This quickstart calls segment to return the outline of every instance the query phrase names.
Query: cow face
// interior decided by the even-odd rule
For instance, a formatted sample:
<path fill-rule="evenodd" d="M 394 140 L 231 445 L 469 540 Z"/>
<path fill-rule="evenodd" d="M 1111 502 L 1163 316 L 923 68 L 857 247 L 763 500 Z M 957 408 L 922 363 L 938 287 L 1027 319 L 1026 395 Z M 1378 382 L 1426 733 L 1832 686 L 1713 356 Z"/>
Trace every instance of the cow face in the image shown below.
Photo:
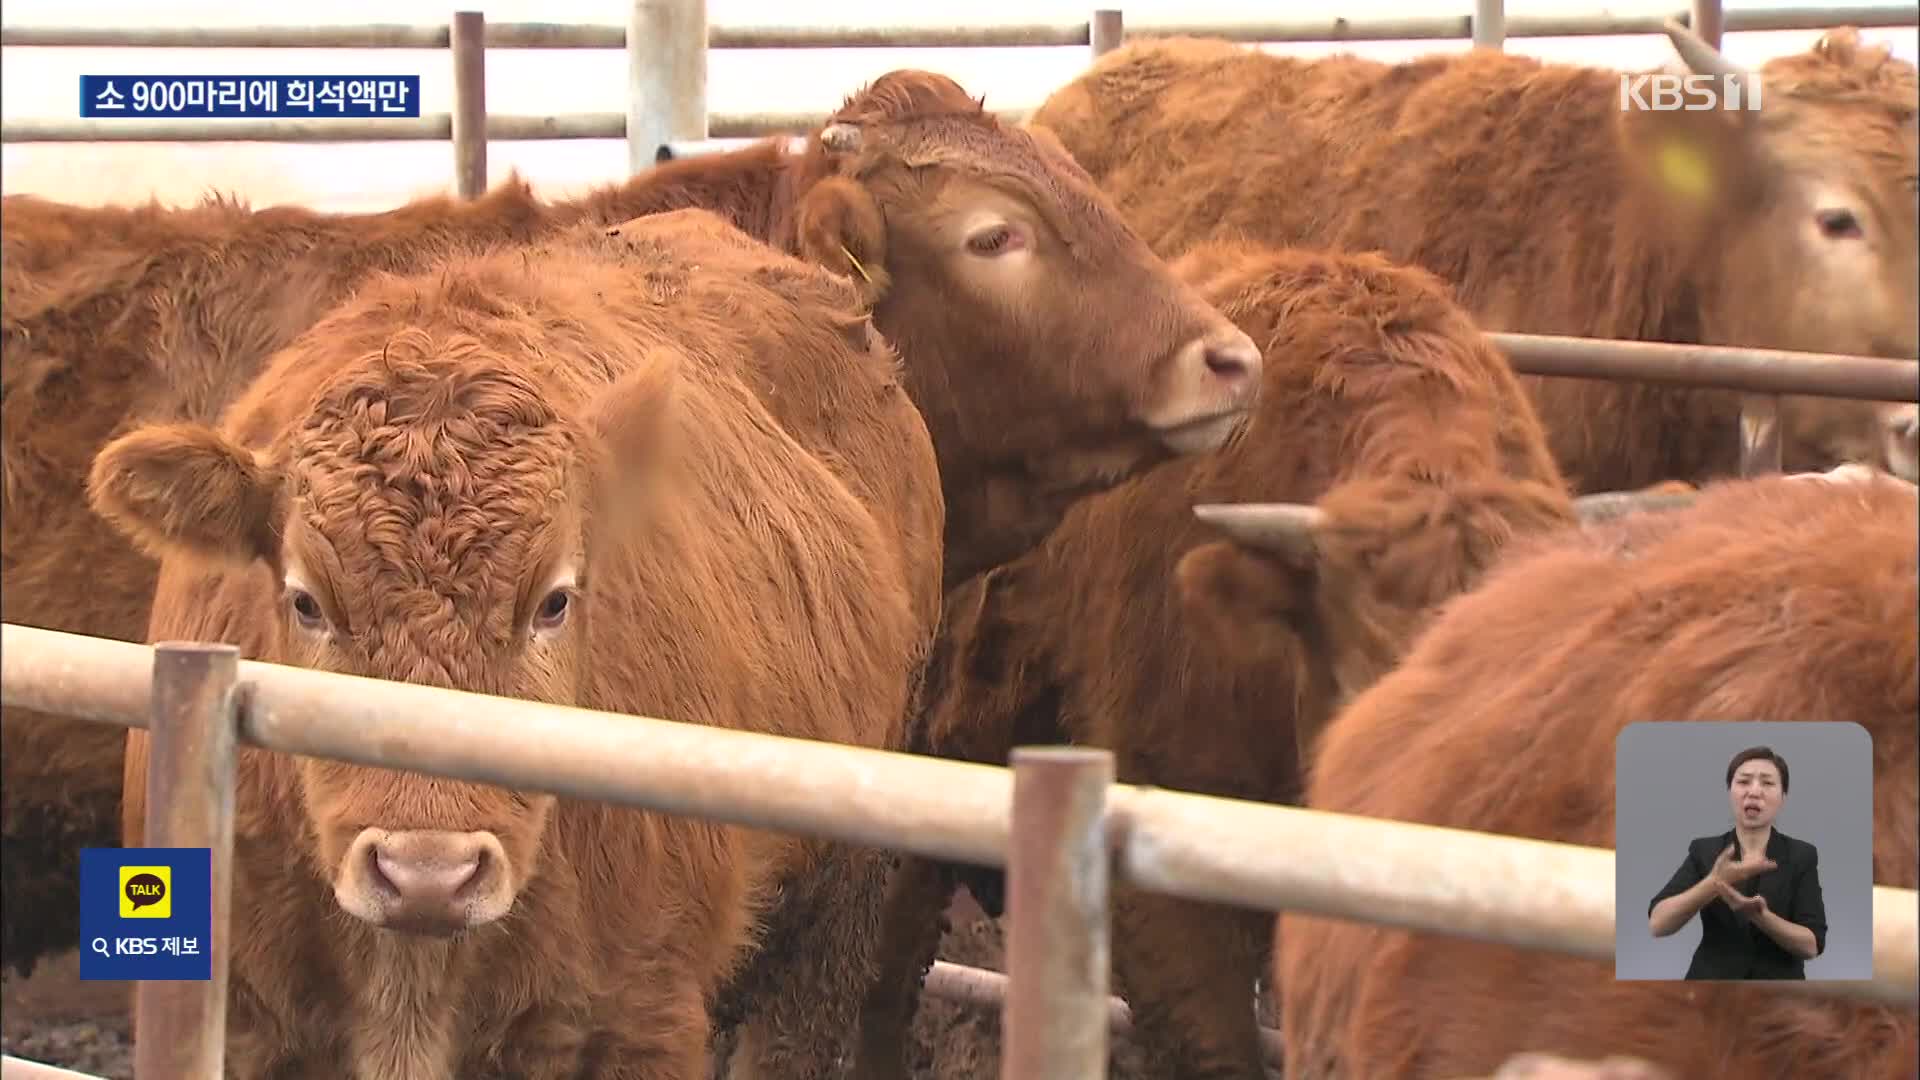
<path fill-rule="evenodd" d="M 569 396 L 455 332 L 436 336 L 410 327 L 331 377 L 266 450 L 254 451 L 205 426 L 152 425 L 111 442 L 94 461 L 89 493 L 96 511 L 158 557 L 208 564 L 220 572 L 274 583 L 247 593 L 259 609 L 233 613 L 233 621 L 265 629 L 260 659 L 321 670 L 563 704 L 579 704 L 588 672 L 582 656 L 593 625 L 592 535 L 629 526 L 642 505 L 631 482 L 651 475 L 672 395 L 672 363 L 633 373 L 604 393 L 582 421 L 562 416 L 550 402 Z M 300 759 L 295 767 L 317 850 L 310 852 L 344 911 L 376 926 L 419 933 L 450 934 L 503 917 L 532 876 L 553 797 L 318 759 Z"/>
<path fill-rule="evenodd" d="M 962 457 L 973 466 L 1024 472 L 1056 487 L 1105 487 L 1153 457 L 1217 448 L 1257 393 L 1262 356 L 1248 337 L 1170 273 L 1048 131 L 1003 125 L 943 76 L 899 71 L 883 77 L 841 109 L 812 142 L 808 168 L 818 173 L 796 214 L 802 253 L 866 286 L 881 328 L 906 357 L 908 385 L 929 425 L 950 480 Z"/>
<path fill-rule="evenodd" d="M 1916 223 L 1916 190 L 1920 183 L 1920 88 L 1913 66 L 1891 57 L 1884 47 L 1864 47 L 1853 29 L 1834 30 L 1807 53 L 1777 58 L 1755 73 L 1732 63 L 1688 30 L 1668 26 L 1685 71 L 1740 83 L 1747 101 L 1758 86 L 1760 108 L 1621 112 L 1623 141 L 1663 230 L 1688 239 L 1698 260 L 1703 340 L 1755 347 L 1913 359 L 1920 355 L 1920 252 Z M 1877 441 L 1889 406 L 1841 399 L 1795 398 L 1783 409 L 1783 446 L 1788 470 L 1834 460 L 1869 460 L 1912 479 L 1895 447 Z"/>
<path fill-rule="evenodd" d="M 1808 53 L 1777 58 L 1755 72 L 1736 65 L 1683 27 L 1668 29 L 1687 71 L 1741 84 L 1749 101 L 1758 86 L 1759 108 L 1621 112 L 1622 135 L 1649 194 L 1672 223 L 1696 235 L 1710 265 L 1711 295 L 1705 298 L 1708 340 L 1762 347 L 1915 359 L 1920 300 L 1916 296 L 1916 186 L 1920 171 L 1920 83 L 1912 66 L 1891 57 L 1884 47 L 1865 48 L 1851 28 L 1830 32 Z"/>

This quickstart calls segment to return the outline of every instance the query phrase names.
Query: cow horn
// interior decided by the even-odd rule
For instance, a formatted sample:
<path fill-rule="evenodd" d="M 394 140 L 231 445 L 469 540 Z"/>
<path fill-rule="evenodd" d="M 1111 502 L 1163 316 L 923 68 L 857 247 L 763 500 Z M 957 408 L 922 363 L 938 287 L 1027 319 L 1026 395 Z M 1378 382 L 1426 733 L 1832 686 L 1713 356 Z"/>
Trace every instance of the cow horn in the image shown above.
<path fill-rule="evenodd" d="M 1573 500 L 1576 513 L 1584 526 L 1639 513 L 1685 508 L 1697 500 L 1697 493 L 1625 491 L 1600 493 L 1577 497 Z"/>
<path fill-rule="evenodd" d="M 853 153 L 859 150 L 862 142 L 862 133 L 859 127 L 844 121 L 827 125 L 821 130 L 819 137 L 820 144 L 829 152 L 839 154 Z"/>
<path fill-rule="evenodd" d="M 1198 504 L 1192 509 L 1197 518 L 1230 537 L 1248 546 L 1276 552 L 1302 563 L 1311 562 L 1318 554 L 1313 532 L 1324 522 L 1324 512 L 1314 506 L 1288 503 L 1266 503 L 1262 504 Z"/>
<path fill-rule="evenodd" d="M 1734 63 L 1676 18 L 1669 17 L 1664 23 L 1664 28 L 1679 56 L 1691 71 L 1697 74 L 1722 77 L 1745 76 L 1749 74 L 1746 69 Z"/>

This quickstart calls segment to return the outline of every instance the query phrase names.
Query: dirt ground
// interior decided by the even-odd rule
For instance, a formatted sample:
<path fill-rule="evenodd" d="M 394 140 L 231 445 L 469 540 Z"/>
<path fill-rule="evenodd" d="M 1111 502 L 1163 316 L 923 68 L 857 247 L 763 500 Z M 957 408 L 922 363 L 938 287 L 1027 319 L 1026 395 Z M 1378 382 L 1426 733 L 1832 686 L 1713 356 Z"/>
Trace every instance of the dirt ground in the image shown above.
<path fill-rule="evenodd" d="M 8 972 L 0 999 L 0 1043 L 5 1053 L 116 1080 L 134 1080 L 129 1017 L 131 983 L 80 982 L 76 952 L 41 965 L 30 979 L 22 980 Z M 994 1012 L 926 996 L 916 1019 L 912 1080 L 993 1080 L 999 1071 L 999 1016 Z M 953 963 L 1004 972 L 1002 927 L 994 920 L 975 918 L 957 922 L 939 949 L 941 958 Z M 1135 1080 L 1140 1074 L 1133 1048 L 1118 1038 L 1113 1043 L 1112 1080 Z"/>
<path fill-rule="evenodd" d="M 79 979 L 78 951 L 42 962 L 27 980 L 7 970 L 0 994 L 0 1047 L 7 1054 L 117 1080 L 134 1080 L 129 1011 L 133 984 L 122 982 L 84 982 Z"/>

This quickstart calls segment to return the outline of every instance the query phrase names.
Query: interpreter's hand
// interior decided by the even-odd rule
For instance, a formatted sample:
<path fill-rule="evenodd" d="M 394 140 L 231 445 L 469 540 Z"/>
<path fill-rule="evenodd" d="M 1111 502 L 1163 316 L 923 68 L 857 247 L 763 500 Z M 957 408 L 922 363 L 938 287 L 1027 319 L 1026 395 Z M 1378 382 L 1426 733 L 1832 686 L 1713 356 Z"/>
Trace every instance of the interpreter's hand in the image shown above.
<path fill-rule="evenodd" d="M 1749 896 L 1728 885 L 1720 884 L 1717 889 L 1725 903 L 1738 915 L 1748 919 L 1760 917 L 1769 911 L 1764 897 L 1759 895 Z"/>
<path fill-rule="evenodd" d="M 1763 856 L 1757 859 L 1737 861 L 1733 858 L 1736 848 L 1731 843 L 1717 857 L 1709 874 L 1719 885 L 1734 886 L 1752 877 L 1775 868 L 1777 864 Z"/>

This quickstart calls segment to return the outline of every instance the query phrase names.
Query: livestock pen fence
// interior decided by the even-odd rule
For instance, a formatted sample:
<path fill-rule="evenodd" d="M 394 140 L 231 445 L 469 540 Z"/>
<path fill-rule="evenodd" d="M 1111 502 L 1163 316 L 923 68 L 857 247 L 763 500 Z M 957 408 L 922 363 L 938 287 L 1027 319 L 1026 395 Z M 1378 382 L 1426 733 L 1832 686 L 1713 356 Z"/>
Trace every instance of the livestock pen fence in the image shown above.
<path fill-rule="evenodd" d="M 1125 1005 L 1107 995 L 1107 891 L 1110 873 L 1152 892 L 1268 910 L 1296 910 L 1600 959 L 1613 956 L 1613 852 L 1115 784 L 1111 754 L 1089 748 L 1021 748 L 1009 768 L 951 762 L 359 679 L 240 660 L 230 647 L 187 643 L 144 646 L 8 624 L 0 641 L 3 703 L 152 731 L 148 845 L 211 847 L 215 879 L 214 979 L 206 983 L 142 983 L 135 1043 L 138 1078 L 220 1076 L 236 745 L 476 780 L 885 847 L 1008 869 L 1009 922 L 1006 976 L 936 963 L 928 993 L 1005 1006 L 1004 1077 L 1104 1077 L 1108 1034 L 1126 1027 Z M 817 126 L 815 114 L 707 115 L 705 48 L 1084 45 L 1101 54 L 1123 39 L 1121 12 L 1101 9 L 1084 23 L 1006 27 L 890 26 L 861 29 L 706 26 L 704 3 L 635 3 L 629 27 L 485 23 L 478 13 L 458 12 L 450 26 L 291 27 L 214 30 L 0 28 L 0 46 L 449 48 L 455 62 L 455 112 L 404 120 L 26 121 L 0 122 L 0 142 L 453 140 L 460 195 L 473 198 L 485 187 L 487 139 L 626 139 L 633 167 Z M 1742 471 L 1779 471 L 1778 394 L 1920 403 L 1920 365 L 1878 358 L 1502 333 L 1490 335 L 1520 372 L 1724 388 L 1743 392 Z M 1505 17 L 1498 0 L 1481 0 L 1474 15 L 1361 20 L 1314 18 L 1155 26 L 1147 34 L 1196 33 L 1245 42 L 1461 38 L 1498 48 L 1504 37 L 1658 32 L 1660 16 Z M 485 48 L 626 48 L 633 94 L 626 114 L 488 116 L 483 95 Z M 1915 891 L 1874 889 L 1874 979 L 1860 983 L 1788 985 L 1778 989 L 1911 1003 L 1916 997 Z M 1723 31 L 1914 25 L 1913 5 L 1785 8 L 1723 14 L 1714 2 L 1680 15 L 1714 43 Z M 7 1058 L 5 1078 L 55 1075 L 55 1071 Z"/>
<path fill-rule="evenodd" d="M 819 113 L 710 114 L 706 105 L 709 49 L 1086 46 L 1096 58 L 1132 36 L 1202 35 L 1245 43 L 1472 39 L 1477 47 L 1501 48 L 1507 38 L 1660 33 L 1668 15 L 1599 13 L 1507 16 L 1503 0 L 1474 0 L 1472 14 L 1351 18 L 1323 15 L 1179 22 L 1160 20 L 1129 29 L 1119 8 L 1094 10 L 1085 21 L 970 26 L 928 22 L 865 26 L 708 24 L 705 0 L 633 0 L 627 24 L 488 23 L 480 12 L 457 11 L 447 25 L 270 26 L 219 28 L 0 27 L 0 47 L 448 49 L 453 64 L 453 112 L 408 118 L 156 120 L 132 119 L 0 119 L 0 142 L 339 142 L 451 140 L 459 196 L 475 198 L 486 188 L 488 140 L 625 139 L 632 172 L 674 158 L 727 149 L 752 139 L 811 131 L 826 118 Z M 1908 401 L 1912 377 L 1871 358 L 1537 335 L 1495 334 L 1518 372 L 1676 383 L 1726 377 L 1716 384 L 1744 390 L 1739 444 L 1743 474 L 1775 472 L 1782 466 L 1778 394 L 1791 392 Z M 488 49 L 626 49 L 630 95 L 625 112 L 538 116 L 490 114 L 485 103 L 485 63 Z M 1912 3 L 1802 5 L 1724 11 L 1719 0 L 1696 0 L 1670 15 L 1717 46 L 1725 32 L 1818 29 L 1841 24 L 1869 27 L 1914 26 L 1920 17 Z M 998 110 L 1016 121 L 1032 109 Z"/>
<path fill-rule="evenodd" d="M 1004 1009 L 1002 1076 L 1011 1080 L 1093 1080 L 1105 1077 L 1109 1036 L 1125 1009 L 1108 995 L 1108 893 L 1111 875 L 1156 893 L 1267 910 L 1293 910 L 1601 960 L 1614 955 L 1614 852 L 1605 849 L 1397 822 L 1115 783 L 1111 752 L 1084 747 L 1020 747 L 1009 767 L 967 763 L 244 661 L 232 645 L 178 642 L 143 645 L 9 624 L 0 627 L 0 703 L 149 731 L 147 845 L 212 848 L 211 980 L 137 983 L 135 1054 L 137 1080 L 215 1080 L 222 1075 L 229 956 L 236 758 L 239 745 L 522 788 L 1007 869 L 1007 973 L 958 979 L 975 997 L 1000 998 Z M 1775 990 L 1909 1004 L 1919 996 L 1914 890 L 1874 887 L 1871 980 L 1776 984 Z M 8 1058 L 6 1078 L 38 1076 L 32 1064 Z"/>

